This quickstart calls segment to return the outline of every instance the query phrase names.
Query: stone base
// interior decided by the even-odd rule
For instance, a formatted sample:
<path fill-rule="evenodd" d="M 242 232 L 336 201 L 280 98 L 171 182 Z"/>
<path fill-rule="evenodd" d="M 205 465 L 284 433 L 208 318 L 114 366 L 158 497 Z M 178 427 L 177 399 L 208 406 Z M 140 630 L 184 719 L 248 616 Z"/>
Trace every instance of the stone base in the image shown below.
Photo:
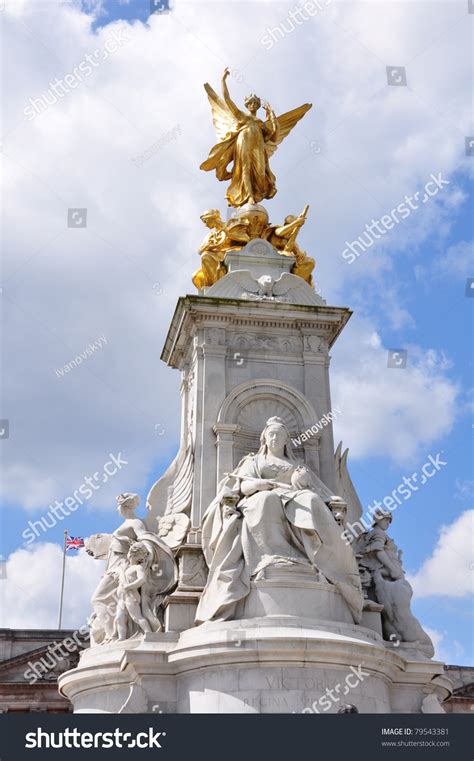
<path fill-rule="evenodd" d="M 433 693 L 442 701 L 450 695 L 450 681 L 443 676 L 443 665 L 403 650 L 386 647 L 378 634 L 372 630 L 350 624 L 309 620 L 301 618 L 265 616 L 266 617 L 226 622 L 212 622 L 178 633 L 147 634 L 141 639 L 94 648 L 83 652 L 78 667 L 62 675 L 59 681 L 60 693 L 73 702 L 75 712 L 122 713 L 126 712 L 229 713 L 282 713 L 299 712 L 336 713 L 341 703 L 352 703 L 363 713 L 420 713 L 423 699 Z"/>
<path fill-rule="evenodd" d="M 202 591 L 183 591 L 179 589 L 165 599 L 164 605 L 165 631 L 170 632 L 180 632 L 194 627 L 196 612 L 200 597 Z"/>
<path fill-rule="evenodd" d="M 291 567 L 268 567 L 252 581 L 249 594 L 239 605 L 236 612 L 236 619 L 248 619 L 266 616 L 281 616 L 281 611 L 285 610 L 285 616 L 337 622 L 353 623 L 353 618 L 349 609 L 342 596 L 333 585 L 321 580 L 317 572 L 303 566 L 292 565 Z"/>
<path fill-rule="evenodd" d="M 361 622 L 361 625 L 367 628 L 372 629 L 378 633 L 383 638 L 381 614 L 384 606 L 370 600 L 370 603 L 364 605 Z"/>

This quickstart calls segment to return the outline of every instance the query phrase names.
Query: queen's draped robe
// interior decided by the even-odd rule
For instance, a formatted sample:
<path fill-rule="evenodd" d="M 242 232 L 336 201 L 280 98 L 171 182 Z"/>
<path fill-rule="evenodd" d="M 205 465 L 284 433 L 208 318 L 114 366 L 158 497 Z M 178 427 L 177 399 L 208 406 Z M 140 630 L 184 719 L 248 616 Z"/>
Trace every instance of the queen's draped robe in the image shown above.
<path fill-rule="evenodd" d="M 265 568 L 272 565 L 289 566 L 293 564 L 307 566 L 309 572 L 316 569 L 339 590 L 347 603 L 356 622 L 360 620 L 363 601 L 357 564 L 352 549 L 341 539 L 341 530 L 326 503 L 332 494 L 316 475 L 312 474 L 313 488 L 293 488 L 291 478 L 299 463 L 289 461 L 278 466 L 268 462 L 264 454 L 246 456 L 234 472 L 219 485 L 218 494 L 205 513 L 202 524 L 202 545 L 209 571 L 208 579 L 197 610 L 196 621 L 226 620 L 234 617 L 237 603 L 249 594 L 251 578 L 264 576 Z M 248 479 L 268 479 L 288 485 L 288 489 L 281 486 L 244 496 L 241 491 L 237 511 L 227 516 L 221 498 L 222 490 L 231 483 L 233 489 L 240 490 L 240 483 Z"/>

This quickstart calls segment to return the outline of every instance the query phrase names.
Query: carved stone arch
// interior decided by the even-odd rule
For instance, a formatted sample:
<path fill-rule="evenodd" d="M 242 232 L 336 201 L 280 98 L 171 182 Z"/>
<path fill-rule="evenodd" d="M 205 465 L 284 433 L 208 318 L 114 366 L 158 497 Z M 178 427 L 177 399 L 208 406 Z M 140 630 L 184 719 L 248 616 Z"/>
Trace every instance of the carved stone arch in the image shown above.
<path fill-rule="evenodd" d="M 233 469 L 241 458 L 250 452 L 255 452 L 259 447 L 259 437 L 267 419 L 272 416 L 278 416 L 282 418 L 290 431 L 293 441 L 315 423 L 317 418 L 314 408 L 304 395 L 293 387 L 275 379 L 256 379 L 241 384 L 233 389 L 222 403 L 214 429 L 217 437 L 217 472 L 218 480 Z M 319 444 L 320 434 L 309 436 L 306 442 L 293 446 L 293 452 L 319 474 Z"/>

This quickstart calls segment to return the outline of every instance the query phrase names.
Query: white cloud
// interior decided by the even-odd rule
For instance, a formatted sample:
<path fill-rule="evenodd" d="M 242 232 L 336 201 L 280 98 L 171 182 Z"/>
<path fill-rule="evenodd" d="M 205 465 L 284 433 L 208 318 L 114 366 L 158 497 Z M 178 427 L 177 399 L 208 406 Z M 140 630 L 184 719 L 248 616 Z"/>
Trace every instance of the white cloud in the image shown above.
<path fill-rule="evenodd" d="M 456 479 L 455 485 L 456 489 L 454 496 L 457 499 L 463 500 L 470 499 L 474 497 L 474 480 L 467 479 L 463 480 Z"/>
<path fill-rule="evenodd" d="M 342 409 L 342 415 L 335 420 L 335 436 L 350 447 L 351 457 L 358 458 L 374 455 L 387 456 L 400 463 L 407 462 L 420 455 L 425 455 L 428 446 L 451 431 L 457 412 L 458 387 L 447 375 L 450 364 L 442 354 L 413 345 L 407 347 L 407 366 L 402 369 L 387 367 L 388 348 L 400 348 L 383 346 L 379 335 L 373 332 L 371 322 L 353 317 L 340 338 L 334 352 L 332 379 L 332 401 Z"/>
<path fill-rule="evenodd" d="M 474 273 L 474 244 L 470 241 L 460 241 L 437 255 L 431 264 L 427 266 L 418 265 L 415 269 L 416 278 L 420 281 L 445 279 L 466 278 Z"/>
<path fill-rule="evenodd" d="M 49 628 L 53 629 L 57 627 L 62 561 L 62 551 L 58 544 L 40 543 L 29 549 L 20 549 L 13 552 L 6 561 L 6 578 L 0 582 L 1 607 L 2 617 L 0 626 L 7 628 Z M 62 626 L 66 628 L 78 628 L 85 624 L 91 612 L 90 599 L 104 569 L 104 564 L 88 556 L 83 548 L 72 554 L 72 550 L 66 557 L 66 566 Z"/>
<path fill-rule="evenodd" d="M 437 274 L 441 276 L 461 276 L 466 277 L 474 271 L 474 246 L 472 241 L 461 241 L 456 244 L 448 248 L 445 255 L 437 258 L 434 263 L 434 268 Z"/>
<path fill-rule="evenodd" d="M 408 579 L 413 587 L 415 596 L 419 598 L 423 597 L 436 596 L 462 597 L 473 592 L 474 572 L 473 535 L 474 509 L 463 512 L 451 525 L 441 527 L 438 541 L 431 556 L 426 560 L 418 571 Z"/>
<path fill-rule="evenodd" d="M 462 662 L 465 655 L 465 650 L 461 644 L 456 640 L 451 642 L 446 640 L 447 633 L 443 631 L 443 632 L 424 626 L 425 630 L 432 640 L 435 650 L 434 659 L 449 664 L 458 664 Z"/>
<path fill-rule="evenodd" d="M 412 319 L 400 298 L 391 256 L 416 256 L 420 244 L 434 231 L 442 241 L 463 198 L 453 184 L 387 236 L 381 252 L 369 251 L 350 267 L 340 257 L 345 240 L 355 236 L 372 217 L 379 218 L 441 169 L 447 176 L 460 165 L 469 172 L 460 131 L 469 134 L 469 103 L 463 93 L 469 85 L 469 31 L 464 23 L 453 26 L 460 12 L 456 4 L 439 4 L 428 14 L 423 4 L 333 4 L 266 52 L 260 41 L 267 27 L 280 22 L 295 5 L 253 3 L 251 26 L 240 3 L 229 3 L 216 15 L 215 3 L 175 1 L 173 13 L 153 15 L 148 25 L 116 23 L 92 32 L 89 17 L 67 4 L 6 3 L 5 58 L 15 62 L 13 74 L 5 78 L 4 102 L 9 102 L 4 118 L 5 206 L 10 220 L 4 231 L 6 256 L 3 289 L 6 349 L 5 416 L 10 419 L 10 440 L 5 443 L 5 500 L 34 508 L 72 493 L 87 475 L 101 468 L 110 452 L 123 451 L 130 464 L 95 497 L 95 507 L 110 506 L 113 495 L 123 490 L 139 490 L 157 461 L 172 457 L 179 434 L 179 375 L 163 366 L 158 357 L 177 297 L 193 290 L 190 279 L 204 232 L 198 216 L 207 208 L 218 206 L 224 211 L 224 184 L 197 169 L 215 139 L 202 82 L 209 81 L 217 88 L 224 65 L 236 70 L 229 87 L 239 103 L 250 90 L 259 93 L 281 112 L 311 99 L 315 106 L 272 160 L 279 191 L 268 207 L 275 222 L 311 203 L 310 218 L 301 236 L 303 245 L 318 258 L 317 278 L 329 303 L 337 303 L 343 288 L 369 278 L 390 284 L 393 324 L 410 325 Z M 359 455 L 385 453 L 398 459 L 449 429 L 454 416 L 455 387 L 441 368 L 427 368 L 422 347 L 413 348 L 409 370 L 387 375 L 383 349 L 353 348 L 342 337 L 338 358 L 347 378 L 336 378 L 337 399 L 346 397 L 344 439 Z M 30 122 L 22 114 L 26 105 L 99 48 L 117 27 L 126 27 L 129 41 L 99 65 L 85 81 Z M 54 373 L 102 333 L 108 338 L 105 348 L 63 378 Z M 139 167 L 131 161 L 179 124 L 182 133 Z M 407 63 L 409 88 L 386 87 L 385 65 Z M 87 229 L 67 229 L 68 207 L 88 208 Z M 357 342 L 374 331 L 374 320 L 362 326 L 345 331 Z M 348 364 L 352 357 L 368 359 L 366 368 Z M 310 149 L 312 140 L 323 146 L 320 155 Z M 155 424 L 163 426 L 167 436 L 156 437 Z M 436 406 L 437 416 L 423 414 Z M 366 412 L 373 405 L 370 425 Z"/>

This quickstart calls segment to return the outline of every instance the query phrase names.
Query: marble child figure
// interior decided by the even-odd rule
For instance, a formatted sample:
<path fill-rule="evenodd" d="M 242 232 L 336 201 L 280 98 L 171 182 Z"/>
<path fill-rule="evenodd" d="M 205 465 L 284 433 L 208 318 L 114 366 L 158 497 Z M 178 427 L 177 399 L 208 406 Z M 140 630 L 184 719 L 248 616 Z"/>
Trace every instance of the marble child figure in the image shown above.
<path fill-rule="evenodd" d="M 116 572 L 118 581 L 117 594 L 117 612 L 115 620 L 115 628 L 118 639 L 123 640 L 127 639 L 130 625 L 136 624 L 141 632 L 158 631 L 162 629 L 161 624 L 154 615 L 144 594 L 142 599 L 142 589 L 145 593 L 150 561 L 147 548 L 143 542 L 136 542 L 131 547 L 127 556 L 128 567 L 121 568 Z"/>
<path fill-rule="evenodd" d="M 172 551 L 156 533 L 148 531 L 144 522 L 134 514 L 141 498 L 135 493 L 122 493 L 117 498 L 117 510 L 124 520 L 112 534 L 96 534 L 86 539 L 86 551 L 96 559 L 107 559 L 106 569 L 92 597 L 93 612 L 90 620 L 91 632 L 91 645 L 101 645 L 117 639 L 123 639 L 148 631 L 156 631 L 161 628 L 160 609 L 164 594 L 175 586 L 177 579 L 177 569 Z"/>
<path fill-rule="evenodd" d="M 268 421 L 261 435 L 261 445 L 257 454 L 245 457 L 231 474 L 219 485 L 218 494 L 205 513 L 202 524 L 202 538 L 203 550 L 209 569 L 208 580 L 198 606 L 196 621 L 225 620 L 235 617 L 237 603 L 249 594 L 251 579 L 265 578 L 265 570 L 270 566 L 305 566 L 309 572 L 316 570 L 337 587 L 351 610 L 354 620 L 359 620 L 363 601 L 357 565 L 352 549 L 344 545 L 340 538 L 340 528 L 327 503 L 338 500 L 314 473 L 296 461 L 292 452 L 289 432 L 282 419 L 273 416 Z"/>

